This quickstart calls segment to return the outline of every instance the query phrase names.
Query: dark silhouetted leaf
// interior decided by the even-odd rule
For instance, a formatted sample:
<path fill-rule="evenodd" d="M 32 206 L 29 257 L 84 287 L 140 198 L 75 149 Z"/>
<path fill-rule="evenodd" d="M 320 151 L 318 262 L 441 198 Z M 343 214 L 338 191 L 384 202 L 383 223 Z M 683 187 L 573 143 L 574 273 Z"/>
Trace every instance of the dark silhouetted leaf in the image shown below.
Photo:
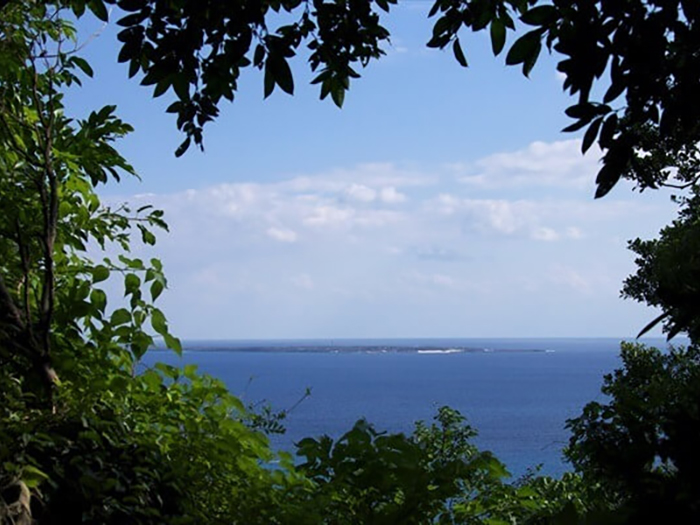
<path fill-rule="evenodd" d="M 536 61 L 536 59 L 541 47 L 541 32 L 538 30 L 534 30 L 524 35 L 517 40 L 510 49 L 506 57 L 506 65 L 515 65 L 531 61 L 534 55 Z"/>
<path fill-rule="evenodd" d="M 491 22 L 490 27 L 490 33 L 492 49 L 493 53 L 497 56 L 501 53 L 505 45 L 506 41 L 506 28 L 502 21 L 496 18 Z"/>
<path fill-rule="evenodd" d="M 336 85 L 332 87 L 330 94 L 334 102 L 338 108 L 342 108 L 344 102 L 345 94 L 345 88 L 340 83 L 336 83 Z"/>
<path fill-rule="evenodd" d="M 537 6 L 527 11 L 520 17 L 521 21 L 529 25 L 538 26 L 544 26 L 556 20 L 558 16 L 557 8 L 551 5 L 544 5 L 540 6 Z"/>
<path fill-rule="evenodd" d="M 97 18 L 104 22 L 108 22 L 108 12 L 103 1 L 101 0 L 89 0 L 88 5 L 89 8 Z"/>
<path fill-rule="evenodd" d="M 468 67 L 468 63 L 464 54 L 461 47 L 459 39 L 458 38 L 454 40 L 453 47 L 453 52 L 456 59 L 460 65 L 464 67 Z"/>
<path fill-rule="evenodd" d="M 663 313 L 657 317 L 650 322 L 640 331 L 636 337 L 639 338 L 651 330 L 670 314 L 667 313 Z"/>
<path fill-rule="evenodd" d="M 584 155 L 590 148 L 594 142 L 598 134 L 598 132 L 603 122 L 603 118 L 599 117 L 593 121 L 586 131 L 583 138 L 581 150 Z"/>
<path fill-rule="evenodd" d="M 265 64 L 264 75 L 264 98 L 269 97 L 272 93 L 274 89 L 275 83 L 275 78 L 273 68 L 270 61 L 269 57 Z"/>
<path fill-rule="evenodd" d="M 94 72 L 88 62 L 84 59 L 80 57 L 74 56 L 71 60 L 73 64 L 74 64 L 89 77 L 93 77 Z"/>

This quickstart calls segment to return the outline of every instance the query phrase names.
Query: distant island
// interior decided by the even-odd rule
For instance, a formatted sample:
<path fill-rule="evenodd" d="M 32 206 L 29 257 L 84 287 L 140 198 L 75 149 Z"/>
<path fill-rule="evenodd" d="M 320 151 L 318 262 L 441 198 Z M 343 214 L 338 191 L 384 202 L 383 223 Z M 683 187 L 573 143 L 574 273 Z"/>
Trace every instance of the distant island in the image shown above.
<path fill-rule="evenodd" d="M 253 344 L 249 345 L 241 344 L 213 344 L 212 343 L 184 343 L 184 351 L 201 352 L 205 351 L 212 352 L 244 352 L 267 353 L 279 352 L 292 353 L 390 353 L 439 354 L 482 353 L 541 353 L 554 352 L 554 350 L 539 348 L 510 348 L 462 346 L 447 345 L 443 346 L 437 345 L 408 345 L 344 344 L 340 345 L 319 343 L 311 344 Z M 165 350 L 164 346 L 160 345 L 153 348 L 155 350 Z"/>

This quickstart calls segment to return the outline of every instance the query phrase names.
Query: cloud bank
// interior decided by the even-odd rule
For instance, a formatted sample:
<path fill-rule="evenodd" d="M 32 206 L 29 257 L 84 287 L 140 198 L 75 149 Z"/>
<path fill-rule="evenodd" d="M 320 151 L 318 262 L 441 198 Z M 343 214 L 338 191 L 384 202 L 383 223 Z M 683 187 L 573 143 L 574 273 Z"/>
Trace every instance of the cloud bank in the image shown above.
<path fill-rule="evenodd" d="M 467 163 L 421 167 L 387 163 L 362 164 L 320 173 L 276 178 L 275 182 L 226 183 L 169 194 L 135 195 L 128 200 L 151 203 L 165 210 L 172 234 L 164 236 L 156 249 L 169 269 L 171 288 L 166 300 L 174 328 L 187 337 L 496 336 L 555 335 L 584 335 L 591 325 L 626 336 L 643 317 L 639 310 L 618 301 L 620 281 L 634 268 L 624 242 L 632 236 L 652 234 L 670 218 L 672 209 L 664 199 L 608 198 L 594 202 L 589 191 L 598 168 L 595 152 L 582 158 L 578 140 L 551 143 L 535 142 L 517 151 L 498 153 Z"/>

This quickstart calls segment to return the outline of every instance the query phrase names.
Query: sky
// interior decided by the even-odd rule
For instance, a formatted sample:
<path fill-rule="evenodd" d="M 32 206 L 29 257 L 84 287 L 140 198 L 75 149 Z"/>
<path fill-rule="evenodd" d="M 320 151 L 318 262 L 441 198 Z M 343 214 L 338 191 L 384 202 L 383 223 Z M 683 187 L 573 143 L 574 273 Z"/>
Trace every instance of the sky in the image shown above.
<path fill-rule="evenodd" d="M 463 35 L 463 44 L 471 67 L 461 68 L 450 53 L 425 48 L 431 29 L 427 2 L 405 2 L 385 20 L 393 36 L 385 57 L 370 65 L 352 85 L 342 110 L 319 97 L 302 56 L 294 61 L 296 92 L 293 98 L 278 91 L 264 101 L 262 77 L 255 69 L 244 73 L 235 102 L 224 106 L 217 121 L 205 129 L 205 152 L 192 149 L 180 160 L 173 153 L 182 139 L 166 110 L 171 98 L 152 99 L 150 90 L 127 78 L 126 66 L 115 63 L 118 50 L 113 24 L 103 27 L 93 21 L 81 21 L 81 38 L 100 32 L 83 48 L 96 76 L 66 98 L 69 111 L 79 117 L 106 104 L 116 104 L 118 115 L 136 129 L 117 146 L 142 177 L 99 188 L 104 203 L 152 204 L 164 210 L 170 228 L 153 248 L 135 247 L 136 255 L 163 260 L 170 287 L 159 301 L 175 334 L 187 339 L 446 337 L 632 337 L 655 315 L 648 307 L 620 299 L 621 281 L 635 269 L 633 254 L 626 249 L 628 239 L 652 237 L 675 216 L 669 192 L 637 192 L 623 182 L 602 200 L 592 199 L 600 152 L 580 153 L 580 135 L 560 133 L 569 123 L 563 112 L 570 103 L 555 69 L 556 57 L 543 55 L 529 79 L 491 55 L 487 35 Z"/>

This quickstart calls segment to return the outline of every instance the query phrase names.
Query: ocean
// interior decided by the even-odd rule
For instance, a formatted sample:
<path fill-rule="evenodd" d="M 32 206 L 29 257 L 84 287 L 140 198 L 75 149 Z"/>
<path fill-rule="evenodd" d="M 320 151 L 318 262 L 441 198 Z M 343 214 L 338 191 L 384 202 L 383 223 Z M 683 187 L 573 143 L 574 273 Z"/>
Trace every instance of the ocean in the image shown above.
<path fill-rule="evenodd" d="M 222 379 L 232 392 L 251 404 L 269 403 L 276 409 L 293 409 L 285 421 L 286 434 L 272 437 L 272 445 L 278 449 L 293 451 L 294 443 L 307 436 L 329 435 L 338 438 L 358 419 L 364 417 L 378 429 L 393 432 L 411 432 L 417 420 L 430 420 L 440 406 L 447 405 L 460 411 L 479 432 L 475 442 L 481 449 L 494 451 L 515 477 L 540 464 L 542 473 L 557 476 L 570 469 L 560 454 L 568 439 L 565 421 L 579 414 L 586 403 L 593 400 L 604 401 L 600 388 L 604 375 L 619 366 L 619 339 L 586 339 L 372 339 L 241 341 L 185 341 L 183 357 L 179 358 L 170 352 L 155 350 L 146 355 L 144 365 L 159 361 L 181 365 L 195 363 L 201 371 Z M 308 388 L 312 395 L 296 405 Z M 649 340 L 649 344 L 664 345 L 663 340 Z"/>

